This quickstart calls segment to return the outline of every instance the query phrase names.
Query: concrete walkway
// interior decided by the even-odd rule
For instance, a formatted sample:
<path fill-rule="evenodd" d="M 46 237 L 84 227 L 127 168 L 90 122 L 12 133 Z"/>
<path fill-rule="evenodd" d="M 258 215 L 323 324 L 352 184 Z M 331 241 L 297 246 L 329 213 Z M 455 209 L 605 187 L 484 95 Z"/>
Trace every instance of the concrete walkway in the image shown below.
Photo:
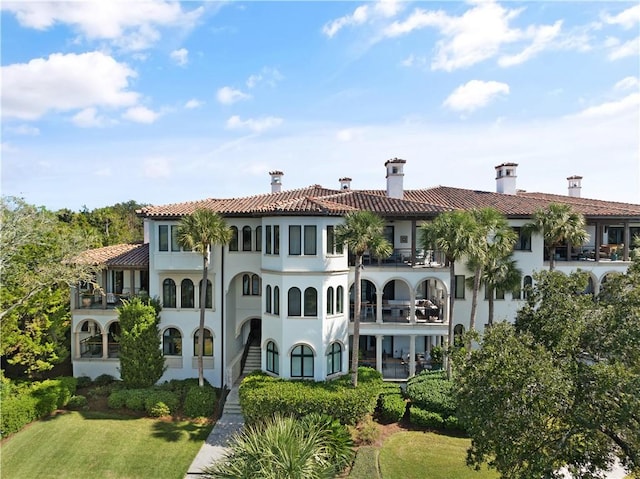
<path fill-rule="evenodd" d="M 238 389 L 238 384 L 235 384 L 230 391 L 226 400 L 222 415 L 213 428 L 207 439 L 201 448 L 188 470 L 185 479 L 201 479 L 203 474 L 202 470 L 213 462 L 222 458 L 227 450 L 228 442 L 232 435 L 239 431 L 244 426 L 244 420 L 239 408 Z"/>

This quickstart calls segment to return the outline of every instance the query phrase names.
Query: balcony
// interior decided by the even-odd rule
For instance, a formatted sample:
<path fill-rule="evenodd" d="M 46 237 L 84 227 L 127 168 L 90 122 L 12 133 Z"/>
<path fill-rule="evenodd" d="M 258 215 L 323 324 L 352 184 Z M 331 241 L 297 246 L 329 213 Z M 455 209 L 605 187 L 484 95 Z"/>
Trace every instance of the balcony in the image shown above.
<path fill-rule="evenodd" d="M 448 266 L 445 256 L 441 251 L 433 250 L 421 250 L 423 249 L 413 250 L 410 248 L 395 248 L 390 256 L 380 259 L 372 257 L 368 252 L 363 255 L 363 264 L 371 266 L 389 267 L 440 268 Z M 349 266 L 355 266 L 355 257 L 349 255 Z"/>
<path fill-rule="evenodd" d="M 94 310 L 99 309 L 103 310 L 108 309 L 114 309 L 123 304 L 123 301 L 140 294 L 140 289 L 137 288 L 132 296 L 131 292 L 115 293 L 105 293 L 95 289 L 93 292 L 84 292 L 78 291 L 75 295 L 75 308 L 81 310 L 86 309 L 90 309 Z"/>
<path fill-rule="evenodd" d="M 444 317 L 442 309 L 428 300 L 416 300 L 414 322 L 411 321 L 411 306 L 409 300 L 389 300 L 382 303 L 382 315 L 381 319 L 382 323 L 413 324 L 444 324 Z M 376 305 L 368 302 L 363 302 L 360 319 L 360 322 L 371 323 L 377 322 Z M 350 317 L 350 321 L 353 321 L 354 315 L 354 304 L 351 302 Z"/>

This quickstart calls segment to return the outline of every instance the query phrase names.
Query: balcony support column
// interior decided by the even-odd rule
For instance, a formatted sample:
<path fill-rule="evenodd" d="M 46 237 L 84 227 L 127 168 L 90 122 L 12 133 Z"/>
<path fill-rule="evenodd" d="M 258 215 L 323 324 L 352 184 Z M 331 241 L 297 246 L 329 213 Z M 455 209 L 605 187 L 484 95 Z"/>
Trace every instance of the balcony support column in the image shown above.
<path fill-rule="evenodd" d="M 382 309 L 383 297 L 383 291 L 376 291 L 376 323 L 383 323 Z"/>
<path fill-rule="evenodd" d="M 623 243 L 624 243 L 623 250 L 623 261 L 630 261 L 630 241 L 631 243 L 629 222 L 628 220 L 624 222 L 624 226 Z"/>
<path fill-rule="evenodd" d="M 108 332 L 103 332 L 101 333 L 102 339 L 102 359 L 108 359 Z"/>
<path fill-rule="evenodd" d="M 375 336 L 376 340 L 376 368 L 382 375 L 383 369 L 383 364 L 382 347 L 383 335 L 377 335 Z"/>
<path fill-rule="evenodd" d="M 416 368 L 415 357 L 415 340 L 416 336 L 414 335 L 410 335 L 409 337 L 410 341 L 409 346 L 409 377 L 411 377 L 415 375 Z"/>

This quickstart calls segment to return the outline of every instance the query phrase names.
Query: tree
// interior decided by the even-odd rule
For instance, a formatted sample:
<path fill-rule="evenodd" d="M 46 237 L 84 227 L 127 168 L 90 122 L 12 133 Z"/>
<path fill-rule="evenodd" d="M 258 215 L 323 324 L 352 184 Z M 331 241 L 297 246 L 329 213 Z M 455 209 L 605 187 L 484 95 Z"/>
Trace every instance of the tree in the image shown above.
<path fill-rule="evenodd" d="M 2 197 L 0 205 L 1 228 L 0 241 L 0 317 L 2 340 L 0 354 L 7 357 L 10 363 L 23 365 L 30 377 L 50 369 L 68 354 L 68 347 L 64 346 L 65 334 L 70 321 L 69 302 L 69 287 L 81 281 L 93 282 L 96 266 L 74 260 L 81 252 L 87 249 L 92 239 L 81 234 L 77 229 L 58 221 L 55 215 L 44 208 L 30 205 L 20 198 Z"/>
<path fill-rule="evenodd" d="M 421 225 L 421 246 L 425 249 L 434 249 L 441 250 L 449 264 L 450 273 L 449 304 L 448 349 L 452 351 L 454 344 L 454 329 L 453 325 L 455 298 L 456 277 L 455 262 L 461 259 L 468 251 L 470 238 L 468 233 L 474 229 L 474 222 L 469 213 L 464 211 L 443 212 L 431 222 Z M 445 356 L 447 375 L 451 378 L 452 366 L 449 357 Z"/>
<path fill-rule="evenodd" d="M 205 209 L 196 209 L 193 213 L 183 218 L 179 224 L 177 234 L 180 245 L 201 254 L 203 261 L 203 273 L 200 292 L 200 317 L 198 335 L 198 375 L 200 388 L 204 386 L 204 368 L 203 364 L 204 346 L 204 329 L 206 305 L 206 295 L 208 280 L 210 249 L 212 245 L 225 245 L 231 240 L 232 232 L 224 220 L 218 213 Z"/>
<path fill-rule="evenodd" d="M 119 360 L 120 358 L 120 376 L 127 388 L 143 388 L 153 386 L 162 376 L 166 368 L 163 354 L 161 348 L 161 339 L 159 327 L 159 313 L 161 308 L 159 300 L 153 300 L 135 297 L 128 301 L 124 301 L 123 305 L 118 308 L 118 314 L 121 330 Z"/>
<path fill-rule="evenodd" d="M 384 237 L 385 220 L 370 211 L 358 211 L 345 214 L 344 223 L 336 226 L 335 241 L 337 245 L 346 245 L 348 249 L 355 257 L 354 294 L 354 330 L 352 344 L 351 370 L 353 387 L 357 387 L 358 379 L 358 365 L 361 306 L 361 273 L 363 266 L 363 256 L 368 250 L 375 258 L 383 258 L 389 256 L 393 251 L 393 247 Z"/>
<path fill-rule="evenodd" d="M 574 245 L 582 245 L 589 237 L 585 228 L 585 221 L 584 216 L 574 211 L 570 205 L 551 203 L 544 209 L 539 209 L 534 213 L 532 221 L 524 226 L 524 231 L 540 233 L 543 235 L 545 251 L 549 258 L 550 270 L 555 270 L 555 264 L 556 248 L 566 243 Z M 568 250 L 567 254 L 571 254 Z"/>
<path fill-rule="evenodd" d="M 495 290 L 510 291 L 519 288 L 522 276 L 522 272 L 517 266 L 517 261 L 513 259 L 511 253 L 505 256 L 492 252 L 486 262 L 482 273 L 481 280 L 488 292 L 488 324 L 492 327 L 494 319 Z"/>
<path fill-rule="evenodd" d="M 480 346 L 460 369 L 458 391 L 459 414 L 473 440 L 467 461 L 474 466 L 486 461 L 498 470 L 503 478 L 536 477 L 560 478 L 559 468 L 566 467 L 575 478 L 603 478 L 602 471 L 610 468 L 616 456 L 630 471 L 640 472 L 640 314 L 640 260 L 636 256 L 627 274 L 615 275 L 608 279 L 597 301 L 584 292 L 587 284 L 586 273 L 575 272 L 568 276 L 554 271 L 539 273 L 525 305 L 518 313 L 515 325 L 500 323 L 487 331 Z"/>

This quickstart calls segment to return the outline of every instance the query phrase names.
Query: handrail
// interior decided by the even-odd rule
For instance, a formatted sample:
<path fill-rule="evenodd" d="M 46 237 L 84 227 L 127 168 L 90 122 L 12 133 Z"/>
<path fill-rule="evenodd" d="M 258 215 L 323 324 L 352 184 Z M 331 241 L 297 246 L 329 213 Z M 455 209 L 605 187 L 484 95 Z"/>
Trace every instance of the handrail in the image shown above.
<path fill-rule="evenodd" d="M 241 374 L 244 370 L 244 368 L 249 351 L 252 343 L 255 338 L 255 331 L 251 330 L 246 341 L 241 360 L 241 368 L 240 366 Z"/>

